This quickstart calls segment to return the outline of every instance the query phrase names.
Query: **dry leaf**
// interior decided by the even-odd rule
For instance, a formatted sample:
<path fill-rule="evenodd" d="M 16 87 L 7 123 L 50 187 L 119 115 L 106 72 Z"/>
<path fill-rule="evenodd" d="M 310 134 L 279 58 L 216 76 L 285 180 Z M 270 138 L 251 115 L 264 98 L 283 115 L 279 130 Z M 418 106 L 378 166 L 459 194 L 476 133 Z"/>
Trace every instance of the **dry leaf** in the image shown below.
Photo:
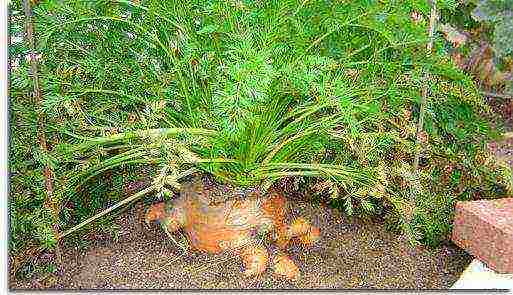
<path fill-rule="evenodd" d="M 136 116 L 135 114 L 131 113 L 128 115 L 128 121 L 129 123 L 133 123 L 135 122 L 137 117 Z"/>
<path fill-rule="evenodd" d="M 458 47 L 466 43 L 468 39 L 467 35 L 461 33 L 453 27 L 447 24 L 441 24 L 440 27 L 440 31 L 443 33 L 446 40 L 453 44 L 453 46 Z"/>
<path fill-rule="evenodd" d="M 427 132 L 423 131 L 422 131 L 418 133 L 418 138 L 420 143 L 425 144 L 428 142 L 428 136 Z"/>
<path fill-rule="evenodd" d="M 423 15 L 416 11 L 412 11 L 410 15 L 412 21 L 416 24 L 417 24 L 423 21 Z"/>
<path fill-rule="evenodd" d="M 451 57 L 455 65 L 460 69 L 464 70 L 466 66 L 466 63 L 465 65 L 466 60 L 462 54 L 458 52 L 454 51 L 451 55 Z"/>

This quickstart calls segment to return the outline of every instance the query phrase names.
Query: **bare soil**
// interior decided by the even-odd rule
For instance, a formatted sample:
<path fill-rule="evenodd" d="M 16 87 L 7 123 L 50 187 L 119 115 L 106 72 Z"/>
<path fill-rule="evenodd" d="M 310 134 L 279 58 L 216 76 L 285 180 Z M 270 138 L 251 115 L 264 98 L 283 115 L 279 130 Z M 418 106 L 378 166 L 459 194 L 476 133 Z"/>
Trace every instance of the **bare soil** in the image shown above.
<path fill-rule="evenodd" d="M 35 280 L 30 281 L 11 280 L 10 285 L 11 289 L 148 289 L 279 289 L 300 288 L 304 289 L 359 288 L 400 289 L 447 289 L 454 283 L 472 258 L 462 250 L 451 244 L 432 249 L 421 247 L 411 247 L 403 237 L 386 230 L 383 219 L 366 220 L 351 218 L 325 206 L 302 202 L 294 202 L 294 214 L 305 216 L 321 229 L 322 239 L 316 246 L 307 249 L 293 244 L 289 250 L 290 257 L 298 264 L 301 271 L 300 279 L 294 282 L 278 277 L 269 269 L 258 278 L 245 278 L 242 273 L 242 264 L 239 258 L 226 254 L 217 255 L 195 252 L 183 253 L 157 226 L 147 227 L 143 220 L 145 206 L 140 202 L 118 217 L 116 223 L 122 227 L 117 242 L 110 238 L 97 238 L 86 250 L 70 247 L 64 248 L 62 272 L 42 282 Z"/>

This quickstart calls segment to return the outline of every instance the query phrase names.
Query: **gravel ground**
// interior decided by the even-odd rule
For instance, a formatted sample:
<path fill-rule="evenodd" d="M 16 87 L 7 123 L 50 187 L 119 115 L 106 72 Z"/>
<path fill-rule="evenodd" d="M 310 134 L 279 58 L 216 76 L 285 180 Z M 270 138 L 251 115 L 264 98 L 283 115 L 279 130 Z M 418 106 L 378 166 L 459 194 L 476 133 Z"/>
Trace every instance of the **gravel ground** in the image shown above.
<path fill-rule="evenodd" d="M 206 289 L 276 288 L 282 289 L 297 288 L 348 288 L 409 289 L 413 288 L 442 289 L 449 288 L 457 279 L 459 275 L 470 262 L 472 258 L 454 245 L 448 245 L 433 250 L 421 247 L 411 248 L 405 239 L 386 230 L 382 221 L 378 219 L 369 221 L 346 217 L 336 211 L 323 206 L 296 202 L 293 214 L 305 216 L 321 228 L 322 239 L 316 246 L 306 249 L 298 245 L 292 245 L 288 252 L 303 273 L 298 281 L 292 282 L 275 276 L 269 268 L 261 277 L 247 279 L 242 274 L 242 263 L 238 258 L 227 254 L 216 255 L 194 252 L 185 254 L 156 226 L 147 228 L 143 221 L 144 207 L 140 203 L 118 217 L 117 223 L 123 228 L 117 241 L 110 239 L 98 239 L 85 250 L 65 248 L 63 256 L 64 266 L 61 276 L 55 276 L 49 285 L 25 281 L 11 281 L 11 289 L 39 288 L 74 289 Z"/>

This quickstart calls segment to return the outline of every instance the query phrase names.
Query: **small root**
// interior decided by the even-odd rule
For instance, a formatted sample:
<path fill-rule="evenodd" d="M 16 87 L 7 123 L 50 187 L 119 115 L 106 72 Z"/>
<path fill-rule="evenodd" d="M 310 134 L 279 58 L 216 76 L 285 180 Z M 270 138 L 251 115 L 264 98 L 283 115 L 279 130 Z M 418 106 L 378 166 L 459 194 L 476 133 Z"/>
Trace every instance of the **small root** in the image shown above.
<path fill-rule="evenodd" d="M 183 244 L 187 244 L 186 243 L 182 244 L 183 243 L 178 243 L 167 229 L 168 228 L 164 227 L 164 230 L 167 235 L 177 247 L 178 247 L 182 250 L 184 255 L 188 254 L 188 247 Z M 183 242 L 183 239 L 182 240 Z"/>

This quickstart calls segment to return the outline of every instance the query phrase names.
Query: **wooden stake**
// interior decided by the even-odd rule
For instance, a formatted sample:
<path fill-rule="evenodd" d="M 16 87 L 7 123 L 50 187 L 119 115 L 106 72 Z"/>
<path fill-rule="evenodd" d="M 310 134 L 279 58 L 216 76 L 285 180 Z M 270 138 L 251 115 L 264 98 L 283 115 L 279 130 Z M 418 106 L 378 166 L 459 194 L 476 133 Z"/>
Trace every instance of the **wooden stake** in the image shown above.
<path fill-rule="evenodd" d="M 415 147 L 416 147 L 414 162 L 414 170 L 416 174 L 418 170 L 419 161 L 420 157 L 421 143 L 419 139 L 420 134 L 423 130 L 425 112 L 427 101 L 427 97 L 429 93 L 428 84 L 429 75 L 427 70 L 424 75 L 424 86 L 422 90 L 422 94 L 420 108 L 419 119 L 417 127 Z M 427 55 L 430 56 L 432 51 L 434 40 L 434 33 L 437 19 L 436 0 L 431 0 L 431 11 L 429 27 L 429 40 L 427 46 Z"/>
<path fill-rule="evenodd" d="M 416 196 L 422 193 L 422 189 L 420 179 L 420 174 L 418 170 L 421 148 L 420 134 L 423 132 L 424 120 L 428 95 L 429 95 L 428 81 L 429 79 L 429 73 L 425 70 L 424 77 L 424 85 L 422 89 L 422 93 L 420 107 L 419 118 L 417 126 L 415 144 L 415 151 L 413 169 L 413 184 L 415 191 L 410 196 L 410 204 L 411 208 L 407 211 L 411 212 L 406 217 L 409 224 L 411 222 L 416 206 Z M 427 51 L 428 58 L 431 55 L 433 47 L 435 27 L 436 27 L 437 15 L 436 0 L 430 0 L 431 7 L 428 38 Z"/>
<path fill-rule="evenodd" d="M 34 36 L 34 28 L 32 20 L 32 14 L 29 0 L 23 0 L 23 5 L 25 17 L 26 35 L 30 47 L 29 58 L 32 75 L 35 104 L 36 108 L 41 108 L 43 101 L 38 74 L 38 66 L 35 41 Z M 58 205 L 54 197 L 54 193 L 53 172 L 50 166 L 47 164 L 44 168 L 43 172 L 46 191 L 45 207 L 48 207 L 52 212 L 54 222 L 52 229 L 57 243 L 55 247 L 57 262 L 60 265 L 62 261 L 59 243 L 57 236 L 59 230 L 58 221 L 58 216 L 59 212 Z M 47 142 L 45 130 L 45 119 L 44 114 L 36 110 L 38 119 L 37 125 L 38 141 L 40 147 L 43 153 L 48 152 Z"/>

